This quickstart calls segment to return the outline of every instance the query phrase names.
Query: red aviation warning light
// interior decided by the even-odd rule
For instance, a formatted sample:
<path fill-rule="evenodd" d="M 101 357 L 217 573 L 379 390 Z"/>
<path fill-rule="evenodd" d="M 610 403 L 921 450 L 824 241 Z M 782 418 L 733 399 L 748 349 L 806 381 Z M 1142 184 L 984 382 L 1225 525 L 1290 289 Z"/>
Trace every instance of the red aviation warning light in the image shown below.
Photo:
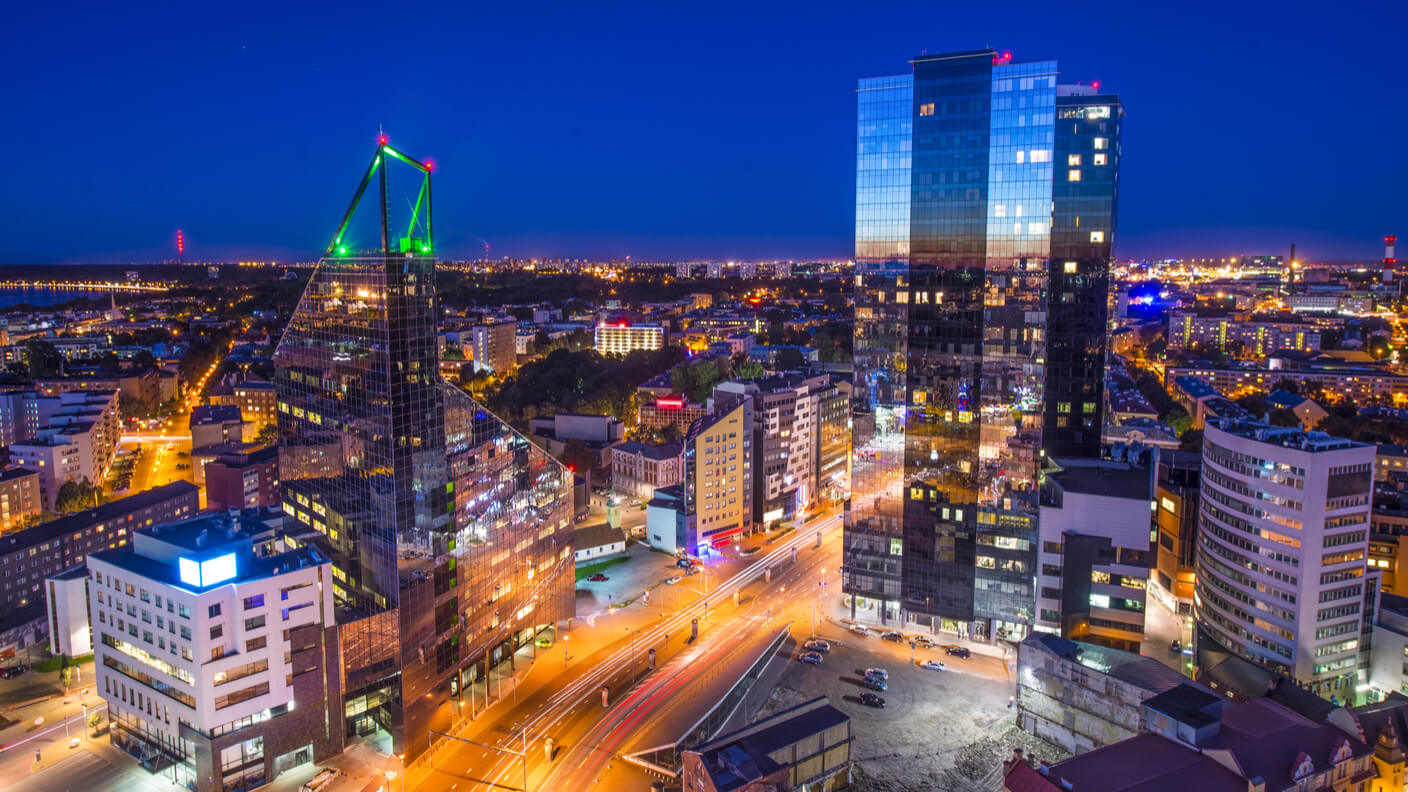
<path fill-rule="evenodd" d="M 1013 56 L 1011 50 L 1004 50 L 999 54 L 995 54 L 992 60 L 993 65 L 1005 65 L 1010 63 Z"/>
<path fill-rule="evenodd" d="M 1389 235 L 1384 238 L 1385 246 L 1385 250 L 1384 263 L 1387 265 L 1396 264 L 1395 250 L 1397 238 L 1396 235 Z"/>

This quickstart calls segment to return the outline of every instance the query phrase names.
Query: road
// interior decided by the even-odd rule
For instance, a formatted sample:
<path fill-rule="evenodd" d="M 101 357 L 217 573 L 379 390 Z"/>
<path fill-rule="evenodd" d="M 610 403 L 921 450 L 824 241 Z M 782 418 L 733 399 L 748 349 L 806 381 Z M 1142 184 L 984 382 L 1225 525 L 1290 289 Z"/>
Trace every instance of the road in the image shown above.
<path fill-rule="evenodd" d="M 125 433 L 119 441 L 120 447 L 131 448 L 140 444 L 143 450 L 136 462 L 128 489 L 120 495 L 137 493 L 178 480 L 195 481 L 191 464 L 192 439 L 188 428 L 193 409 L 204 401 L 206 388 L 225 356 L 220 354 L 198 381 L 191 384 L 184 398 L 179 402 L 177 411 L 163 420 L 159 429 Z M 109 491 L 109 497 L 117 494 Z"/>
<path fill-rule="evenodd" d="M 39 774 L 30 775 L 6 788 L 12 792 L 131 792 L 155 792 L 157 788 L 140 777 L 128 772 L 92 753 L 75 748 L 76 754 Z M 6 773 L 6 780 L 21 777 L 15 774 Z"/>
<path fill-rule="evenodd" d="M 619 723 L 617 711 L 627 706 L 616 701 L 635 701 L 628 709 L 645 716 L 640 704 L 649 698 L 653 710 L 664 698 L 659 687 L 671 681 L 681 685 L 687 679 L 676 674 L 707 667 L 707 660 L 718 648 L 731 646 L 754 622 L 742 620 L 772 606 L 771 597 L 784 594 L 786 573 L 794 547 L 819 572 L 824 559 L 839 558 L 839 516 L 825 516 L 759 550 L 755 555 L 731 560 L 725 569 L 686 579 L 708 587 L 707 597 L 701 592 L 660 618 L 661 602 L 627 609 L 650 617 L 641 627 L 628 627 L 616 633 L 618 614 L 612 613 L 606 623 L 588 626 L 537 661 L 555 671 L 560 657 L 563 670 L 530 694 L 514 709 L 484 715 L 445 747 L 437 750 L 429 772 L 412 771 L 410 788 L 445 789 L 523 788 L 523 750 L 527 748 L 529 788 L 538 788 L 551 770 L 573 766 L 576 751 L 592 752 L 590 731 L 603 713 L 600 690 L 604 684 L 609 692 L 606 713 Z M 604 627 L 619 637 L 570 665 L 566 653 L 575 642 L 579 644 Z M 647 649 L 655 649 L 660 670 L 651 675 L 651 696 L 638 698 L 631 690 L 647 670 Z M 577 768 L 569 782 L 552 779 L 549 788 L 582 789 L 583 769 Z M 793 598 L 809 611 L 810 587 L 793 587 Z M 551 738 L 558 750 L 551 765 L 544 761 L 544 738 Z M 782 565 L 771 584 L 752 582 L 764 578 L 766 568 Z M 698 641 L 687 643 L 693 619 L 701 620 Z M 815 550 L 817 532 L 830 537 L 819 552 Z M 668 665 L 683 652 L 689 652 L 679 666 Z M 767 605 L 758 592 L 768 589 Z M 734 605 L 734 593 L 739 592 L 739 605 Z"/>

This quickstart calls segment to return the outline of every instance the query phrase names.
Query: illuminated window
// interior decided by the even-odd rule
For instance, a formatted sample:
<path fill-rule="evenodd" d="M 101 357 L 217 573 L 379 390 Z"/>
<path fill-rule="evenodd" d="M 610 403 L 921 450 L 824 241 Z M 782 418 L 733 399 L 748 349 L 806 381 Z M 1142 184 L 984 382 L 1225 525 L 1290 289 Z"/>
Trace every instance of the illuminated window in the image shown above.
<path fill-rule="evenodd" d="M 1007 208 L 1005 204 L 998 204 L 994 206 L 994 216 L 1001 218 L 1007 216 Z"/>
<path fill-rule="evenodd" d="M 1025 150 L 1017 150 L 1016 153 L 1016 164 L 1023 164 L 1025 161 L 1025 157 L 1026 153 Z"/>
<path fill-rule="evenodd" d="M 1082 156 L 1079 154 L 1069 154 L 1067 162 L 1068 166 L 1080 166 L 1082 163 Z"/>
<path fill-rule="evenodd" d="M 1093 243 L 1099 243 L 1104 241 L 1104 235 L 1103 231 L 1090 231 L 1090 241 Z"/>
<path fill-rule="evenodd" d="M 1093 165 L 1098 166 L 1102 166 L 1107 164 L 1107 154 L 1103 153 L 1097 153 L 1093 155 Z"/>
<path fill-rule="evenodd" d="M 1111 117 L 1111 109 L 1109 106 L 1089 107 L 1086 113 L 1086 118 L 1091 119 L 1107 119 Z"/>
<path fill-rule="evenodd" d="M 1068 274 L 1073 274 L 1077 272 L 1078 264 L 1074 261 L 1068 261 L 1064 263 L 1064 272 Z"/>
<path fill-rule="evenodd" d="M 935 113 L 935 103 L 925 103 L 920 105 L 920 116 L 933 116 Z"/>
<path fill-rule="evenodd" d="M 1058 402 L 1057 411 L 1060 413 L 1067 413 L 1071 412 L 1071 402 Z"/>
<path fill-rule="evenodd" d="M 1091 581 L 1094 583 L 1098 583 L 1109 584 L 1111 581 L 1110 575 L 1108 571 L 1093 570 L 1091 574 Z"/>
<path fill-rule="evenodd" d="M 1033 163 L 1039 163 L 1050 162 L 1052 158 L 1052 154 L 1051 150 L 1039 149 L 1030 151 L 1030 161 Z"/>
<path fill-rule="evenodd" d="M 1108 149 L 1108 139 L 1103 137 L 1097 137 L 1093 139 L 1093 148 L 1098 151 Z"/>
<path fill-rule="evenodd" d="M 1068 172 L 1068 182 L 1076 182 L 1081 181 L 1081 173 L 1080 169 L 1070 169 Z"/>

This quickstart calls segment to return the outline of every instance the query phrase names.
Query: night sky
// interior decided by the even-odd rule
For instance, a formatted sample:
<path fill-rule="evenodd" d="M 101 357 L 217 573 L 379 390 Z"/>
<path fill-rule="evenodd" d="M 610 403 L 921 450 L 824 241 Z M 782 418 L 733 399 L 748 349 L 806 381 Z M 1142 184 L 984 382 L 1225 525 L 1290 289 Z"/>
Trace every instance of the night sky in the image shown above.
<path fill-rule="evenodd" d="M 679 258 L 845 258 L 852 253 L 856 78 L 906 72 L 912 55 L 993 46 L 1022 60 L 1058 59 L 1064 82 L 1099 80 L 1126 105 L 1118 257 L 1286 253 L 1292 241 L 1308 260 L 1377 259 L 1386 232 L 1408 236 L 1405 3 L 1268 3 L 1230 9 L 1228 3 L 735 3 L 656 1 L 637 4 L 595 3 L 263 4 L 36 3 L 11 5 L 1 34 L 7 150 L 0 218 L 7 237 L 0 265 L 150 261 L 174 255 L 174 229 L 185 229 L 188 259 L 313 259 L 323 250 L 372 152 L 379 124 L 406 153 L 435 162 L 436 237 L 442 257 L 478 257 L 486 239 L 494 256 Z"/>

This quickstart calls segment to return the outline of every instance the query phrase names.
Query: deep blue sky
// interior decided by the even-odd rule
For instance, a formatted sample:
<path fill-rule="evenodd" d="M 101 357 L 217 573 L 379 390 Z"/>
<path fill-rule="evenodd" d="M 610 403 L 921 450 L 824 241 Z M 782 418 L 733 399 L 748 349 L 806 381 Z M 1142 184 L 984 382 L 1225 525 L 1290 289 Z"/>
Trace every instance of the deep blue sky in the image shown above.
<path fill-rule="evenodd" d="M 1404 3 L 1144 3 L 744 2 L 340 4 L 319 7 L 296 1 L 271 4 L 23 3 L 12 6 L 0 35 L 7 147 L 0 225 L 7 238 L 0 264 L 145 261 L 171 255 L 175 228 L 186 230 L 189 258 L 315 258 L 329 239 L 373 147 L 379 123 L 406 152 L 435 161 L 436 232 L 442 255 L 475 256 L 487 238 L 495 255 L 631 256 L 647 258 L 847 257 L 853 246 L 855 79 L 904 71 L 915 53 L 993 47 L 1013 50 L 1016 60 L 1059 59 L 1064 82 L 1098 80 L 1121 94 L 1126 110 L 1118 256 L 1284 253 L 1293 240 L 1310 259 L 1377 259 L 1383 233 L 1408 234 L 1408 117 Z"/>

